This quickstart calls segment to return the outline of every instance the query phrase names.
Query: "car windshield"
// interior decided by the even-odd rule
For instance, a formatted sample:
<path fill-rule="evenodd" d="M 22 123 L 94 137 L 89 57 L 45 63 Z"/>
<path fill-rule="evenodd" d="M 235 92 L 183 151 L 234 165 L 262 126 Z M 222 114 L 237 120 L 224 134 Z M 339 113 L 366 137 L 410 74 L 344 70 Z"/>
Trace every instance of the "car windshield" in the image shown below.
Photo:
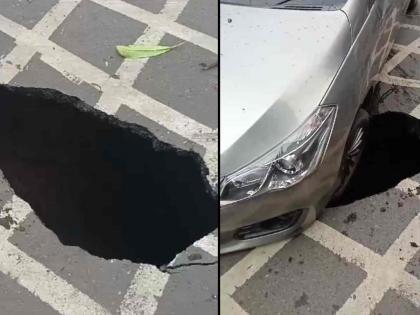
<path fill-rule="evenodd" d="M 320 7 L 328 9 L 334 8 L 335 9 L 340 9 L 348 0 L 220 0 L 221 3 L 256 7 L 273 8 L 285 8 L 291 6 L 297 6 L 294 8 L 303 7 Z"/>

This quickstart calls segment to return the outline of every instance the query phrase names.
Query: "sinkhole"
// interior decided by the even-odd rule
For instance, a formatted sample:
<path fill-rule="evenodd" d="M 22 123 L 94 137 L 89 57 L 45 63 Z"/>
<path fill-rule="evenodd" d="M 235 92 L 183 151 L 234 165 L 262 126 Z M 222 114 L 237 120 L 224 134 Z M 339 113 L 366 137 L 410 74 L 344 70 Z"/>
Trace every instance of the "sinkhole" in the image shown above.
<path fill-rule="evenodd" d="M 50 89 L 25 88 L 2 85 L 0 89 L 0 167 L 16 195 L 28 202 L 46 227 L 52 230 L 64 245 L 78 246 L 94 255 L 109 259 L 123 259 L 160 266 L 169 263 L 176 255 L 194 242 L 217 228 L 218 214 L 216 196 L 206 178 L 208 170 L 200 156 L 194 152 L 182 150 L 160 141 L 147 129 L 137 125 L 120 121 L 95 109 L 78 99 Z"/>
<path fill-rule="evenodd" d="M 329 206 L 338 206 L 348 204 L 360 199 L 383 192 L 394 187 L 401 181 L 420 173 L 420 120 L 407 114 L 398 112 L 386 112 L 386 113 L 375 115 L 370 118 L 370 122 L 366 145 L 354 174 L 341 198 Z"/>

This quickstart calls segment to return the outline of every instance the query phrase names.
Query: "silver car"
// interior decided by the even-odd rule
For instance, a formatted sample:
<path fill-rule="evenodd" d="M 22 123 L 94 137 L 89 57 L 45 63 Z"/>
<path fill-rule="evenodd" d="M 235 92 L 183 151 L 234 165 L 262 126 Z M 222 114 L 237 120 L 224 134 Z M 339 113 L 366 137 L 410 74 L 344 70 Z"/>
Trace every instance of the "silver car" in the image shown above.
<path fill-rule="evenodd" d="M 294 235 L 309 226 L 332 198 L 338 198 L 343 191 L 360 157 L 369 123 L 368 101 L 374 90 L 376 78 L 388 55 L 401 19 L 408 10 L 416 5 L 414 0 L 222 0 L 220 12 L 220 55 L 221 119 L 220 123 L 221 169 L 220 197 L 221 201 L 220 232 L 221 252 L 225 253 L 257 246 Z"/>

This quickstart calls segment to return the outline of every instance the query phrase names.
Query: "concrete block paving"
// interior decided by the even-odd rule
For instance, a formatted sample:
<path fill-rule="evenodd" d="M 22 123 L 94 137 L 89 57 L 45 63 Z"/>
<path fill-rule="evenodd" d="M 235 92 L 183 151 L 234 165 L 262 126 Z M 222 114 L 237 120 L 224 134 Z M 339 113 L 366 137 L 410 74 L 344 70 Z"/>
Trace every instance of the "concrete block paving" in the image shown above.
<path fill-rule="evenodd" d="M 126 121 L 143 125 L 153 131 L 160 139 L 185 149 L 196 151 L 207 161 L 217 153 L 214 138 L 217 131 L 217 70 L 202 71 L 200 63 L 209 63 L 217 60 L 217 42 L 215 28 L 217 17 L 217 1 L 203 1 L 191 4 L 189 0 L 168 1 L 116 0 L 60 0 L 26 1 L 5 0 L 0 2 L 0 83 L 34 87 L 53 88 L 78 97 L 93 106 Z M 105 314 L 150 315 L 157 314 L 210 315 L 217 314 L 218 302 L 217 284 L 217 237 L 212 233 L 192 245 L 173 259 L 170 269 L 164 272 L 154 266 L 135 263 L 127 260 L 105 259 L 94 256 L 77 247 L 64 246 L 52 231 L 45 227 L 27 203 L 16 195 L 0 173 L 0 314 L 14 315 L 39 314 Z M 179 49 L 165 55 L 148 60 L 126 61 L 116 53 L 115 45 L 141 42 L 152 44 L 167 44 L 173 41 L 186 43 Z M 209 166 L 214 175 L 217 171 L 214 160 Z M 206 19 L 202 29 L 196 19 Z"/>

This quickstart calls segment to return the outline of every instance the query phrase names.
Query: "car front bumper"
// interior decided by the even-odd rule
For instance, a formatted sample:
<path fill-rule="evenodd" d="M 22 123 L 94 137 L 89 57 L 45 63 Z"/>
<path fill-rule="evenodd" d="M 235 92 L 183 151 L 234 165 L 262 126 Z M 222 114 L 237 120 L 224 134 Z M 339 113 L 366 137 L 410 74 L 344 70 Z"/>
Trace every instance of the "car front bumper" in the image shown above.
<path fill-rule="evenodd" d="M 251 248 L 288 238 L 301 232 L 313 223 L 322 209 L 326 206 L 338 184 L 338 176 L 348 128 L 341 128 L 335 124 L 332 132 L 324 158 L 316 171 L 299 183 L 287 189 L 264 193 L 245 200 L 229 204 L 222 205 L 220 209 L 220 253 L 226 253 Z M 240 237 L 238 232 L 246 227 L 258 224 L 267 220 L 289 214 L 300 209 L 300 216 L 283 229 L 247 238 Z"/>

